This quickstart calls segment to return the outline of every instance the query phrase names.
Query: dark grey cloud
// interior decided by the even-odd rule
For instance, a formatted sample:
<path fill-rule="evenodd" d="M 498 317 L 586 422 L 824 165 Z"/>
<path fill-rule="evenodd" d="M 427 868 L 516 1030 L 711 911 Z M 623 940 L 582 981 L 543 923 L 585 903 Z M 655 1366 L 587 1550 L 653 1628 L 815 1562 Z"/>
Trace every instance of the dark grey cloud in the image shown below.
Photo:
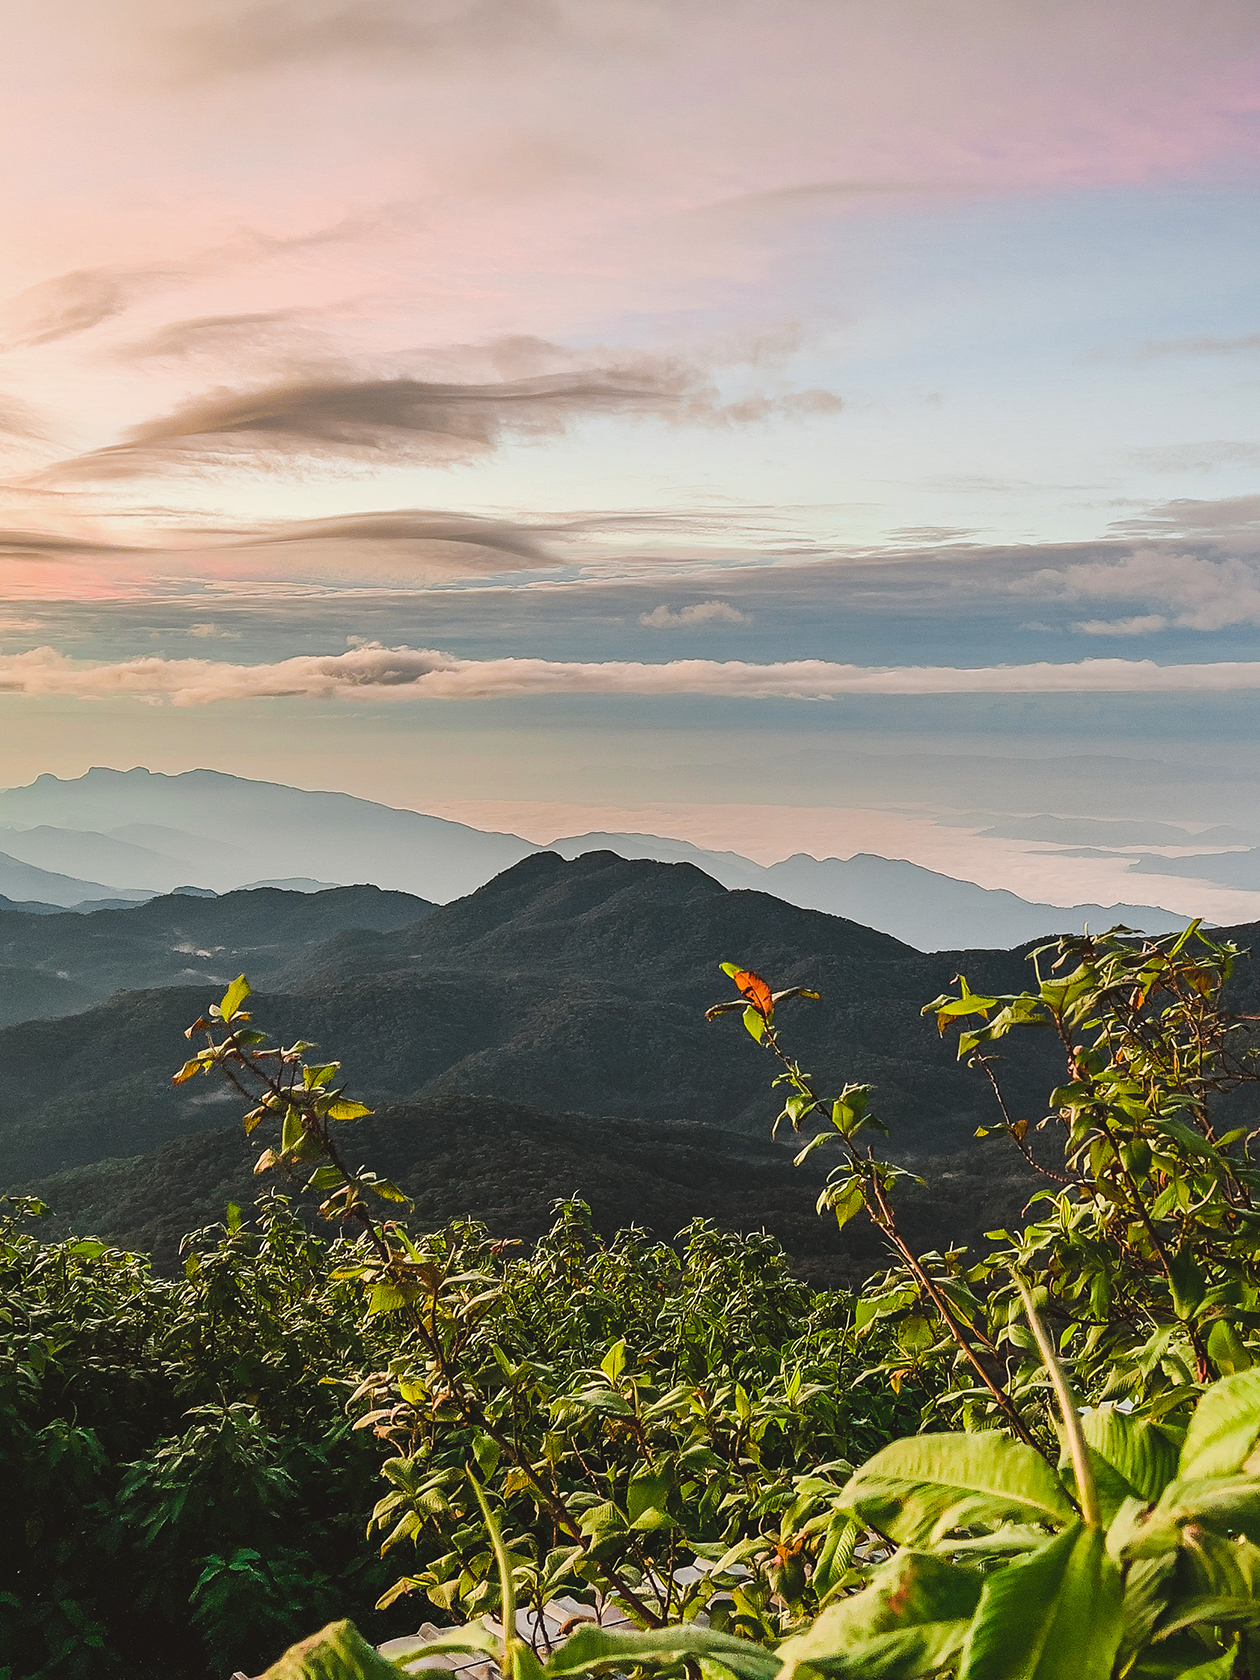
<path fill-rule="evenodd" d="M 541 566 L 554 565 L 557 560 L 544 539 L 559 527 L 536 526 L 468 515 L 413 509 L 353 514 L 318 520 L 294 521 L 242 533 L 238 541 L 246 547 L 275 547 L 284 545 L 333 543 L 365 545 L 455 544 L 498 555 L 513 562 Z"/>
<path fill-rule="evenodd" d="M 0 559 L 72 560 L 89 557 L 131 559 L 205 555 L 301 545 L 315 549 L 326 546 L 404 549 L 410 546 L 456 545 L 469 549 L 469 564 L 479 564 L 473 554 L 497 557 L 511 568 L 553 566 L 559 563 L 548 541 L 567 532 L 566 521 L 529 522 L 426 509 L 395 509 L 308 520 L 276 521 L 256 524 L 185 526 L 152 531 L 150 540 L 142 543 L 85 538 L 72 533 L 0 528 Z M 584 530 L 594 520 L 574 522 Z"/>

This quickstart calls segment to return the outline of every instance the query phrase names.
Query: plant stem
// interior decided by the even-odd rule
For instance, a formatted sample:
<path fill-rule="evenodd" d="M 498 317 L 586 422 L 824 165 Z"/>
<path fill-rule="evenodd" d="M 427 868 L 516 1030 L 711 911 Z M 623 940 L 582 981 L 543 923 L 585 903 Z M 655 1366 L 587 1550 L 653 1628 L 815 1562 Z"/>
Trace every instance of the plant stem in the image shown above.
<path fill-rule="evenodd" d="M 1079 1501 L 1084 1519 L 1090 1526 L 1101 1527 L 1101 1511 L 1077 1408 L 1053 1344 L 1036 1308 L 1030 1288 L 1018 1274 L 1011 1273 L 1021 1296 L 1029 1324 L 1056 1393 L 1075 1474 Z"/>

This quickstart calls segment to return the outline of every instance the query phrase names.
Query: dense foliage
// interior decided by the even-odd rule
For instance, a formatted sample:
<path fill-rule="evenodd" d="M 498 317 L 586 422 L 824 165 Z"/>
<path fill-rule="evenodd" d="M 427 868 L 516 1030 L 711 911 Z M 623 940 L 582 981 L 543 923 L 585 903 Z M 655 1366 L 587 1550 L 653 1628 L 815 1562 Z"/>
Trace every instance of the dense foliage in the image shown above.
<path fill-rule="evenodd" d="M 374 1356 L 346 1285 L 329 1279 L 328 1245 L 310 1237 L 279 1198 L 266 1198 L 252 1230 L 238 1223 L 195 1234 L 186 1245 L 187 1277 L 175 1283 L 154 1279 L 143 1260 L 90 1240 L 43 1245 L 14 1219 L 0 1222 L 0 1474 L 7 1520 L 0 1522 L 0 1674 L 10 1677 L 200 1676 L 246 1665 L 352 1599 L 361 1615 L 384 1585 L 379 1564 L 363 1549 L 361 1510 L 371 1503 L 377 1456 L 350 1428 L 335 1391 L 320 1384 L 321 1375 L 359 1369 Z"/>
<path fill-rule="evenodd" d="M 282 1197 L 265 1196 L 252 1222 L 231 1209 L 227 1225 L 197 1233 L 185 1244 L 185 1277 L 156 1280 L 143 1260 L 90 1240 L 42 1245 L 16 1213 L 0 1225 L 0 1472 L 18 1521 L 0 1523 L 0 1675 L 6 1680 L 179 1680 L 257 1671 L 309 1627 L 346 1610 L 377 1639 L 414 1627 L 420 1612 L 413 1598 L 376 1613 L 399 1571 L 363 1534 L 374 1508 L 396 1541 L 411 1537 L 407 1514 L 431 1506 L 437 1518 L 407 1551 L 436 1604 L 454 1602 L 466 1559 L 468 1605 L 488 1605 L 481 1531 L 469 1523 L 462 1464 L 480 1437 L 455 1419 L 425 1441 L 409 1407 L 371 1416 L 370 1395 L 407 1363 L 392 1314 L 367 1314 L 350 1272 L 360 1259 L 351 1244 L 310 1235 Z M 827 1437 L 833 1456 L 868 1449 L 914 1416 L 875 1386 L 865 1398 L 843 1394 L 859 1367 L 837 1325 L 846 1315 L 845 1297 L 810 1295 L 771 1239 L 731 1237 L 697 1221 L 677 1249 L 630 1230 L 604 1241 L 581 1204 L 565 1203 L 549 1236 L 525 1254 L 467 1222 L 414 1241 L 444 1275 L 439 1315 L 483 1296 L 472 1312 L 476 1349 L 495 1397 L 510 1392 L 499 1358 L 512 1365 L 518 1392 L 581 1395 L 616 1370 L 615 1390 L 646 1394 L 648 1381 L 708 1387 L 718 1469 L 741 1494 L 703 1533 L 749 1535 L 784 1496 L 806 1430 Z M 624 1488 L 636 1462 L 632 1439 L 597 1397 L 564 1428 L 571 1447 L 584 1448 L 578 1421 L 605 1418 L 615 1427 L 585 1431 L 584 1458 Z M 503 1422 L 518 1455 L 536 1452 L 540 1412 L 531 1403 Z M 537 1555 L 538 1520 L 515 1544 Z M 392 1478 L 383 1508 L 377 1478 L 383 1457 Z M 400 1471 L 399 1438 L 423 1472 Z M 434 1488 L 452 1484 L 453 1497 L 438 1508 Z M 581 1474 L 572 1461 L 562 1482 L 571 1489 Z M 507 1462 L 495 1485 L 513 1489 Z M 739 1409 L 756 1410 L 751 1433 Z"/>
<path fill-rule="evenodd" d="M 745 1027 L 777 1061 L 786 1121 L 843 1151 L 820 1202 L 842 1225 L 868 1214 L 895 1261 L 858 1299 L 810 1295 L 768 1238 L 732 1238 L 698 1222 L 672 1247 L 632 1231 L 605 1242 L 575 1202 L 532 1250 L 519 1252 L 466 1222 L 426 1235 L 407 1230 L 403 1192 L 349 1157 L 345 1140 L 367 1112 L 310 1043 L 276 1044 L 250 1022 L 243 978 L 188 1032 L 205 1040 L 175 1078 L 226 1075 L 263 1145 L 257 1169 L 301 1172 L 339 1238 L 315 1240 L 274 1197 L 255 1232 L 239 1221 L 193 1242 L 182 1282 L 156 1284 L 136 1261 L 92 1243 L 47 1246 L 8 1232 L 7 1455 L 34 1522 L 12 1546 L 9 1640 L 26 1642 L 7 1674 L 207 1674 L 254 1666 L 331 1605 L 356 1612 L 369 1591 L 397 1611 L 421 1594 L 443 1619 L 475 1617 L 445 1647 L 493 1656 L 513 1680 L 631 1667 L 715 1665 L 742 1680 L 788 1680 L 798 1670 L 873 1679 L 957 1674 L 960 1680 L 1153 1680 L 1254 1675 L 1260 1526 L 1260 1181 L 1230 1107 L 1259 1075 L 1247 1020 L 1228 1013 L 1224 993 L 1239 953 L 1194 929 L 1173 939 L 1070 939 L 1035 955 L 1036 986 L 999 998 L 961 987 L 926 1006 L 995 1097 L 996 1125 L 1048 1183 L 1033 1224 L 994 1236 L 988 1252 L 917 1254 L 897 1223 L 898 1170 L 867 1144 L 878 1127 L 868 1086 L 822 1092 L 781 1039 L 780 1009 L 809 993 L 728 964 Z M 1018 1028 L 1055 1034 L 1067 1074 L 1038 1119 L 1014 1113 L 995 1046 Z M 617 1607 L 639 1631 L 577 1633 L 551 1655 L 517 1636 L 517 1617 L 558 1596 Z M 286 1658 L 277 1675 L 360 1676 L 393 1672 L 344 1624 Z M 356 1550 L 349 1532 L 367 1518 L 381 1556 Z M 375 1453 L 385 1484 L 365 1499 Z"/>
<path fill-rule="evenodd" d="M 978 996 L 960 976 L 958 989 L 925 1006 L 944 1033 L 959 1025 L 958 1052 L 992 1087 L 996 1117 L 980 1134 L 1007 1138 L 1043 1177 L 1034 1219 L 1017 1232 L 993 1232 L 987 1253 L 915 1255 L 898 1231 L 894 1208 L 898 1168 L 877 1159 L 865 1141 L 877 1129 L 868 1086 L 849 1086 L 832 1100 L 821 1095 L 781 1044 L 769 991 L 758 1006 L 759 978 L 736 973 L 749 1028 L 777 1057 L 788 1094 L 783 1116 L 795 1126 L 827 1120 L 802 1153 L 832 1142 L 844 1151 L 822 1200 L 842 1224 L 865 1210 L 884 1233 L 901 1263 L 865 1292 L 858 1323 L 896 1325 L 899 1351 L 886 1368 L 891 1379 L 911 1374 L 941 1391 L 936 1406 L 973 1427 L 1005 1426 L 1029 1443 L 1045 1433 L 1046 1377 L 1021 1305 L 1021 1280 L 1031 1286 L 1080 1395 L 1090 1402 L 1124 1398 L 1143 1417 L 1183 1419 L 1205 1381 L 1247 1369 L 1260 1358 L 1260 1171 L 1250 1158 L 1256 1115 L 1239 1100 L 1260 1080 L 1254 1018 L 1232 1014 L 1223 1001 L 1241 952 L 1231 944 L 1212 940 L 1195 923 L 1181 935 L 1147 942 L 1121 933 L 1063 940 L 1032 954 L 1037 985 L 1018 994 Z M 1011 1111 L 997 1047 L 1013 1032 L 1053 1032 L 1063 1054 L 1064 1081 L 1050 1094 L 1050 1114 L 1032 1120 Z"/>

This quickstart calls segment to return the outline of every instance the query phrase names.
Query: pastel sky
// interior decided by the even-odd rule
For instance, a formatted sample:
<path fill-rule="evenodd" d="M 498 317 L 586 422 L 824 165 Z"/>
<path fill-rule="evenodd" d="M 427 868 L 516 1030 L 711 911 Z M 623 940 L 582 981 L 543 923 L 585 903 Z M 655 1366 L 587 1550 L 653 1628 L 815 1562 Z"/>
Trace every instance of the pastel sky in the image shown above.
<path fill-rule="evenodd" d="M 105 765 L 219 769 L 356 793 L 529 834 L 643 827 L 771 857 L 880 850 L 1061 903 L 1105 894 L 1193 909 L 1195 888 L 1126 879 L 1127 861 L 976 838 L 1002 814 L 1125 818 L 1260 831 L 1260 276 L 1260 10 L 1249 0 L 486 0 L 47 0 L 6 17 L 0 125 L 11 168 L 0 184 L 0 784 Z M 1260 913 L 1260 894 L 1221 892 L 1211 913 Z"/>

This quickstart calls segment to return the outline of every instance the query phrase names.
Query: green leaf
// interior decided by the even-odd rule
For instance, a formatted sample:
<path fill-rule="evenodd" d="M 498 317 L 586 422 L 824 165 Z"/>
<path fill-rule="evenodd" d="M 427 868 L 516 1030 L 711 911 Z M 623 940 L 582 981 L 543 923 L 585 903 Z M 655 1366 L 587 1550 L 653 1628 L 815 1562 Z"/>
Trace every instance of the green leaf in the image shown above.
<path fill-rule="evenodd" d="M 107 1245 L 99 1240 L 91 1239 L 76 1241 L 68 1247 L 68 1252 L 75 1257 L 89 1260 L 98 1259 L 108 1251 Z"/>
<path fill-rule="evenodd" d="M 870 1526 L 904 1545 L 935 1541 L 956 1526 L 1003 1522 L 1042 1522 L 1057 1526 L 1075 1521 L 1078 1515 L 1054 1471 L 1032 1447 L 993 1432 L 965 1435 L 926 1435 L 896 1442 L 883 1449 L 855 1473 L 841 1495 L 840 1503 Z"/>
<path fill-rule="evenodd" d="M 988 1577 L 962 1656 L 958 1680 L 1109 1680 L 1122 1632 L 1122 1582 L 1119 1569 L 1107 1554 L 1102 1529 L 1075 1523 L 1039 1549 Z"/>
<path fill-rule="evenodd" d="M 766 1023 L 765 1019 L 759 1011 L 750 1005 L 744 1009 L 743 1022 L 746 1029 L 759 1044 L 763 1041 L 765 1035 Z"/>
<path fill-rule="evenodd" d="M 786 1640 L 777 1651 L 784 1666 L 780 1680 L 789 1680 L 800 1664 L 860 1680 L 921 1674 L 940 1667 L 961 1648 L 985 1580 L 979 1571 L 959 1567 L 931 1554 L 906 1550 L 878 1569 L 865 1589 L 830 1605 L 806 1632 Z"/>
<path fill-rule="evenodd" d="M 615 1383 L 625 1369 L 627 1362 L 626 1341 L 622 1338 L 612 1345 L 601 1362 L 600 1369 L 611 1384 Z"/>
<path fill-rule="evenodd" d="M 403 1204 L 407 1206 L 411 1205 L 410 1198 L 390 1180 L 370 1175 L 367 1181 L 367 1187 L 371 1189 L 375 1195 L 386 1201 Z"/>
<path fill-rule="evenodd" d="M 502 1652 L 501 1640 L 479 1621 L 444 1632 L 434 1639 L 392 1640 L 389 1645 L 391 1662 L 399 1665 L 392 1670 L 393 1680 L 398 1680 L 398 1671 L 417 1657 L 449 1653 L 485 1654 L 496 1660 Z"/>
<path fill-rule="evenodd" d="M 1168 1486 L 1158 1504 L 1145 1520 L 1134 1524 L 1131 1536 L 1124 1548 L 1126 1557 L 1151 1556 L 1180 1543 L 1182 1528 L 1191 1523 L 1224 1532 L 1239 1531 L 1260 1533 L 1260 1477 L 1245 1475 L 1179 1479 Z"/>
<path fill-rule="evenodd" d="M 1168 1265 L 1170 1285 L 1177 1317 L 1183 1320 L 1193 1319 L 1204 1300 L 1206 1285 L 1202 1270 L 1188 1247 L 1169 1257 Z"/>
<path fill-rule="evenodd" d="M 1120 1413 L 1112 1402 L 1082 1411 L 1080 1420 L 1105 1525 L 1109 1525 L 1126 1499 L 1138 1499 L 1145 1505 L 1155 1503 L 1176 1474 L 1178 1453 L 1175 1443 L 1158 1425 Z M 1063 1474 L 1071 1460 L 1066 1451 L 1059 1467 Z"/>
<path fill-rule="evenodd" d="M 818 1200 L 818 1212 L 829 1208 L 835 1215 L 839 1230 L 865 1208 L 865 1196 L 863 1180 L 854 1176 L 826 1188 Z"/>
<path fill-rule="evenodd" d="M 633 1523 L 645 1512 L 652 1509 L 663 1510 L 674 1480 L 665 1468 L 651 1468 L 632 1477 L 627 1489 L 626 1508 L 629 1517 Z"/>
<path fill-rule="evenodd" d="M 550 1680 L 613 1666 L 671 1664 L 687 1657 L 705 1658 L 718 1663 L 742 1680 L 776 1680 L 780 1666 L 778 1657 L 746 1640 L 688 1623 L 649 1631 L 616 1631 L 588 1626 L 575 1632 L 545 1666 L 543 1673 Z"/>
<path fill-rule="evenodd" d="M 360 1635 L 352 1622 L 345 1620 L 329 1624 L 317 1633 L 289 1648 L 265 1673 L 261 1680 L 399 1680 L 399 1670 L 382 1656 Z"/>
<path fill-rule="evenodd" d="M 575 1403 L 591 1410 L 614 1416 L 622 1417 L 632 1415 L 633 1409 L 628 1401 L 614 1390 L 608 1389 L 589 1389 L 566 1397 Z"/>
<path fill-rule="evenodd" d="M 353 1121 L 371 1115 L 373 1111 L 367 1106 L 357 1101 L 339 1100 L 328 1105 L 327 1114 L 330 1119 L 341 1122 Z"/>
<path fill-rule="evenodd" d="M 251 994 L 251 987 L 243 974 L 237 977 L 229 986 L 218 1006 L 220 1014 L 225 1023 L 231 1021 L 244 1002 Z"/>
<path fill-rule="evenodd" d="M 843 1512 L 836 1512 L 831 1518 L 824 1533 L 822 1545 L 812 1575 L 811 1584 L 820 1604 L 825 1604 L 826 1599 L 840 1585 L 851 1566 L 856 1542 L 862 1532 L 859 1524 Z"/>
<path fill-rule="evenodd" d="M 1254 1363 L 1251 1351 L 1242 1340 L 1235 1327 L 1228 1319 L 1219 1318 L 1212 1324 L 1207 1341 L 1207 1350 L 1210 1360 L 1223 1375 L 1232 1375 L 1249 1369 Z"/>
<path fill-rule="evenodd" d="M 499 1444 L 490 1436 L 480 1432 L 474 1439 L 473 1448 L 475 1458 L 482 1475 L 488 1479 L 492 1477 L 499 1462 L 501 1451 Z"/>
<path fill-rule="evenodd" d="M 372 1287 L 367 1308 L 369 1315 L 374 1316 L 403 1309 L 408 1305 L 410 1297 L 394 1284 L 382 1281 L 377 1283 Z"/>
<path fill-rule="evenodd" d="M 1191 1419 L 1181 1450 L 1178 1474 L 1181 1479 L 1228 1475 L 1240 1469 L 1251 1453 L 1260 1434 L 1260 1369 L 1250 1369 L 1215 1382 L 1201 1398 Z"/>

